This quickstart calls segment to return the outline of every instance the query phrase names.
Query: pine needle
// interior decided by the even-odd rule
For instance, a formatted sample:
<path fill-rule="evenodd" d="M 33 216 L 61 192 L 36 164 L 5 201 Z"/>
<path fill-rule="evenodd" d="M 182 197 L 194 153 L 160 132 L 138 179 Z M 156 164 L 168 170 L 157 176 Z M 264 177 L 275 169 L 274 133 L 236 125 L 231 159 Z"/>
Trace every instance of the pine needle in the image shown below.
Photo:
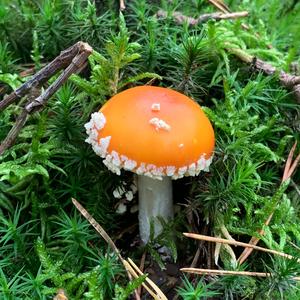
<path fill-rule="evenodd" d="M 277 255 L 290 259 L 296 259 L 293 256 L 285 253 L 270 249 L 265 248 L 247 243 L 231 240 L 220 238 L 191 233 L 183 233 L 184 236 L 192 238 L 199 240 L 211 241 L 212 242 L 226 244 L 248 248 L 254 249 L 256 250 Z M 300 262 L 300 259 L 297 259 L 298 262 Z"/>
<path fill-rule="evenodd" d="M 87 211 L 76 199 L 72 198 L 72 202 L 79 211 L 96 230 L 103 238 L 117 255 L 126 269 L 128 276 L 131 281 L 132 278 L 137 278 L 141 275 L 144 275 L 142 271 L 138 268 L 130 258 L 128 258 L 128 261 L 123 258 L 119 250 L 106 232 L 102 227 Z M 145 281 L 148 284 L 142 283 L 143 287 L 146 289 L 153 299 L 158 300 L 168 300 L 166 297 L 156 284 L 148 278 L 146 277 Z M 140 298 L 136 290 L 136 299 Z"/>
<path fill-rule="evenodd" d="M 236 271 L 220 270 L 208 269 L 188 268 L 181 268 L 180 271 L 190 273 L 204 275 L 236 275 L 247 276 L 262 277 L 269 277 L 273 275 L 270 273 L 259 272 L 241 271 Z M 293 277 L 294 280 L 299 281 L 300 281 L 300 277 Z"/>

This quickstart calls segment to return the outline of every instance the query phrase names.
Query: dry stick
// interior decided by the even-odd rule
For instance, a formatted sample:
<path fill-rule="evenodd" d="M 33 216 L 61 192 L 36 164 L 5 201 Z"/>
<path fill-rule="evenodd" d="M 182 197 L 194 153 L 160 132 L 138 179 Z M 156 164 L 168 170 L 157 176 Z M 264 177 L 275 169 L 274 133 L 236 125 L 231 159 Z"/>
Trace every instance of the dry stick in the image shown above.
<path fill-rule="evenodd" d="M 289 179 L 292 175 L 294 171 L 299 163 L 300 159 L 300 152 L 299 154 L 294 161 L 288 173 L 288 177 Z"/>
<path fill-rule="evenodd" d="M 139 269 L 143 272 L 144 270 L 146 255 L 147 252 L 145 251 L 142 256 Z M 142 286 L 139 286 L 137 290 L 138 295 L 141 296 L 142 292 Z"/>
<path fill-rule="evenodd" d="M 130 275 L 131 276 L 136 279 L 136 278 L 140 277 L 139 276 L 132 266 L 131 266 L 129 262 L 125 260 L 122 261 L 122 262 L 125 268 Z M 155 293 L 144 283 L 142 283 L 143 286 L 154 299 L 159 299 Z M 129 277 L 130 280 L 133 278 Z"/>
<path fill-rule="evenodd" d="M 120 11 L 122 11 L 126 9 L 125 2 L 124 0 L 120 0 L 120 4 L 119 7 Z"/>
<path fill-rule="evenodd" d="M 159 299 L 168 300 L 166 297 L 157 286 L 152 280 L 147 277 L 145 280 L 147 280 L 146 281 L 159 296 L 161 298 Z M 139 275 L 143 275 L 143 274 L 136 264 L 129 258 L 128 257 L 128 261 L 134 269 Z"/>
<path fill-rule="evenodd" d="M 219 13 L 209 13 L 200 15 L 198 18 L 193 18 L 182 14 L 182 13 L 178 12 L 174 12 L 173 11 L 172 16 L 176 23 L 180 24 L 185 23 L 189 24 L 190 25 L 194 25 L 206 22 L 212 19 L 217 21 L 225 19 L 232 19 L 244 17 L 248 16 L 248 12 L 246 11 L 241 11 L 243 12 L 225 13 L 227 14 Z M 168 14 L 167 12 L 163 10 L 159 10 L 156 15 L 161 18 L 165 18 L 169 15 Z"/>
<path fill-rule="evenodd" d="M 292 163 L 292 160 L 295 149 L 296 149 L 297 141 L 296 141 L 292 147 L 289 153 L 285 166 L 283 175 L 282 180 L 282 182 L 286 180 L 288 177 L 288 173 Z"/>
<path fill-rule="evenodd" d="M 208 269 L 188 268 L 181 268 L 180 271 L 190 273 L 196 274 L 213 275 L 241 275 L 246 276 L 265 277 L 269 277 L 273 275 L 270 273 L 257 272 L 241 271 L 236 271 L 220 270 Z M 300 281 L 300 277 L 293 277 L 294 280 L 299 281 Z"/>
<path fill-rule="evenodd" d="M 0 103 L 0 111 L 1 111 L 14 102 L 18 99 L 24 96 L 34 87 L 40 86 L 46 82 L 54 75 L 59 71 L 63 69 L 70 64 L 73 58 L 81 52 L 90 51 L 91 47 L 87 44 L 82 42 L 78 42 L 66 50 L 61 52 L 59 56 L 57 57 L 51 62 L 43 68 L 37 73 L 29 80 L 5 98 Z"/>
<path fill-rule="evenodd" d="M 74 46 L 77 50 L 81 49 L 81 52 L 73 58 L 68 66 L 63 72 L 55 81 L 55 82 L 46 89 L 45 92 L 32 101 L 31 100 L 26 104 L 21 113 L 18 117 L 14 125 L 11 129 L 6 137 L 2 142 L 0 146 L 0 155 L 2 155 L 5 150 L 12 146 L 15 140 L 19 134 L 26 122 L 28 115 L 43 108 L 49 99 L 67 80 L 73 73 L 80 71 L 85 64 L 88 57 L 92 52 L 92 48 L 86 43 L 79 42 Z M 21 95 L 23 95 L 31 89 L 36 87 L 40 82 L 44 82 L 44 80 L 49 78 L 49 74 L 54 75 L 54 70 L 58 72 L 58 62 L 55 60 L 47 66 L 43 70 L 44 70 L 42 74 L 40 72 L 33 78 L 23 85 L 0 103 L 0 109 L 6 107 L 17 99 Z M 70 51 L 66 50 L 68 54 L 68 60 L 70 57 Z M 62 52 L 62 59 L 65 58 L 64 52 Z M 66 61 L 63 59 L 63 67 Z M 72 47 L 68 49 L 74 50 L 74 48 Z M 57 62 L 53 65 L 54 61 Z M 52 66 L 49 69 L 49 65 Z"/>
<path fill-rule="evenodd" d="M 72 198 L 72 201 L 75 206 L 79 211 L 87 220 L 95 229 L 103 238 L 109 245 L 112 249 L 117 255 L 122 262 L 124 260 L 120 253 L 120 252 L 112 240 L 109 236 L 105 231 L 97 222 L 87 211 L 75 198 Z"/>
<path fill-rule="evenodd" d="M 4 151 L 10 147 L 12 145 L 19 134 L 21 130 L 25 124 L 27 120 L 28 114 L 26 110 L 23 110 L 19 116 L 17 118 L 14 125 L 11 129 L 6 137 L 2 142 L 0 145 L 0 155 L 2 155 Z"/>
<path fill-rule="evenodd" d="M 89 213 L 83 207 L 76 199 L 72 198 L 72 201 L 75 206 L 79 211 L 88 221 L 103 238 L 109 245 L 115 253 L 119 258 L 125 267 L 126 270 L 129 278 L 130 280 L 132 279 L 131 276 L 132 275 L 128 270 L 127 265 L 123 262 L 125 261 L 121 255 L 120 252 L 112 240 L 109 236 L 105 231 Z M 136 297 L 137 300 L 140 298 Z"/>
<path fill-rule="evenodd" d="M 277 255 L 290 259 L 296 259 L 293 256 L 285 253 L 270 249 L 264 248 L 259 246 L 253 245 L 246 243 L 233 240 L 231 240 L 220 238 L 191 233 L 183 233 L 184 236 L 199 240 L 203 240 L 218 243 L 226 244 L 230 245 L 239 246 L 247 248 L 251 248 L 257 250 Z M 300 262 L 300 259 L 297 259 L 298 262 Z"/>
<path fill-rule="evenodd" d="M 276 69 L 275 67 L 268 63 L 262 60 L 258 59 L 254 56 L 250 55 L 244 51 L 238 48 L 226 48 L 229 53 L 233 54 L 241 60 L 246 63 L 250 64 L 258 70 L 263 72 L 268 75 L 272 75 L 279 74 L 279 80 L 282 85 L 287 88 L 292 90 L 295 96 L 297 101 L 300 102 L 300 76 L 298 76 L 292 75 L 281 70 Z"/>
<path fill-rule="evenodd" d="M 300 251 L 300 247 L 297 246 L 297 245 L 290 241 L 287 242 L 290 243 L 293 247 L 299 251 Z"/>
<path fill-rule="evenodd" d="M 283 172 L 282 182 L 286 181 L 287 180 L 291 177 L 297 166 L 300 160 L 300 154 L 297 156 L 293 163 L 292 162 L 293 156 L 296 148 L 297 142 L 295 142 L 289 153 L 285 166 L 284 173 Z M 238 259 L 238 263 L 241 264 L 245 261 L 252 252 L 254 250 L 250 249 L 252 248 L 246 247 Z M 257 245 L 260 239 L 254 236 L 250 239 L 249 244 L 253 245 Z M 266 220 L 264 224 L 266 226 L 268 226 L 273 216 L 273 215 L 275 208 L 274 209 L 271 213 Z M 260 234 L 258 235 L 263 235 L 265 230 L 261 229 L 258 233 Z"/>
<path fill-rule="evenodd" d="M 222 1 L 216 0 L 208 0 L 209 3 L 213 5 L 217 8 L 224 13 L 229 13 L 230 11 L 229 7 Z"/>
<path fill-rule="evenodd" d="M 217 8 L 222 12 L 225 14 L 227 14 L 231 13 L 231 11 L 227 5 L 222 1 L 216 0 L 208 0 L 209 3 L 213 5 Z M 241 25 L 243 29 L 248 30 L 249 30 L 249 26 L 243 23 Z M 258 36 L 260 35 L 256 34 L 258 38 Z"/>
<path fill-rule="evenodd" d="M 120 260 L 123 264 L 127 272 L 129 279 L 131 280 L 132 276 L 136 278 L 140 277 L 136 273 L 137 269 L 140 275 L 144 275 L 132 261 L 129 258 L 127 262 L 122 256 L 119 250 L 116 246 L 112 240 L 102 227 L 100 225 L 87 211 L 76 199 L 72 198 L 72 201 L 75 206 L 79 211 L 88 221 L 103 238 L 110 246 L 115 253 L 116 253 Z M 150 286 L 157 294 L 156 294 L 144 283 L 142 284 L 143 286 L 149 293 L 154 299 L 161 300 L 168 300 L 165 296 L 161 291 L 147 276 L 145 280 Z M 136 294 L 138 300 L 138 296 L 139 297 L 137 293 Z"/>
<path fill-rule="evenodd" d="M 103 238 L 109 245 L 112 249 L 117 255 L 125 267 L 126 270 L 129 278 L 131 281 L 131 272 L 128 271 L 127 264 L 124 263 L 125 260 L 123 258 L 120 253 L 120 252 L 112 240 L 109 236 L 105 231 L 97 222 L 83 207 L 76 199 L 72 198 L 72 201 L 75 206 L 80 212 L 96 230 Z M 138 297 L 136 297 L 137 300 L 140 298 Z"/>

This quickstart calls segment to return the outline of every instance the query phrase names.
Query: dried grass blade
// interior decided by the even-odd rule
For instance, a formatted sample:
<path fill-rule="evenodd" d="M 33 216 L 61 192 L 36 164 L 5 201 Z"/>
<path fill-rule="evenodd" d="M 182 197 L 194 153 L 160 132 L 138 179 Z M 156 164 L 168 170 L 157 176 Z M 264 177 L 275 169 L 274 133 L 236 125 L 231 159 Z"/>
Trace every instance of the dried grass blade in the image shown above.
<path fill-rule="evenodd" d="M 282 181 L 284 181 L 288 179 L 289 178 L 288 174 L 290 170 L 290 167 L 292 163 L 292 159 L 294 154 L 295 148 L 296 150 L 297 140 L 292 147 L 290 151 L 287 159 L 286 162 L 284 170 L 284 175 L 283 173 Z"/>
<path fill-rule="evenodd" d="M 258 246 L 248 243 L 241 242 L 233 240 L 231 240 L 220 238 L 191 233 L 182 233 L 187 237 L 188 237 L 199 240 L 203 240 L 212 242 L 219 243 L 227 244 L 237 246 L 254 249 L 260 251 L 269 253 L 281 256 L 290 259 L 296 259 L 293 256 L 285 253 L 270 249 Z M 300 262 L 300 258 L 296 261 Z"/>
<path fill-rule="evenodd" d="M 242 271 L 236 271 L 220 270 L 208 269 L 188 268 L 181 268 L 180 270 L 183 272 L 191 273 L 195 274 L 206 275 L 239 275 L 246 276 L 265 277 L 269 277 L 273 274 L 269 273 L 258 272 Z M 294 280 L 300 281 L 300 277 L 293 277 Z"/>
<path fill-rule="evenodd" d="M 87 211 L 76 199 L 72 198 L 72 201 L 75 206 L 80 212 L 88 221 L 96 230 L 110 246 L 116 254 L 117 254 L 121 261 L 123 260 L 122 256 L 121 256 L 120 252 L 112 240 L 102 227 L 100 225 Z"/>
<path fill-rule="evenodd" d="M 121 256 L 120 252 L 112 240 L 109 236 L 101 226 L 87 211 L 76 199 L 72 198 L 72 201 L 75 206 L 80 212 L 89 222 L 103 238 L 110 246 L 113 250 L 116 253 L 123 264 L 128 274 L 129 279 L 131 280 L 133 275 L 134 278 L 138 278 L 140 276 L 135 272 L 137 271 L 140 275 L 144 275 L 138 267 L 133 263 L 131 259 L 129 259 L 134 265 L 134 270 L 132 266 L 132 265 Z M 151 289 L 144 283 L 143 282 L 143 286 L 155 300 L 167 300 L 166 296 L 161 291 L 150 279 L 146 278 L 145 280 L 150 286 L 159 296 L 155 295 Z M 136 290 L 135 293 L 136 299 L 140 298 Z"/>
<path fill-rule="evenodd" d="M 210 3 L 224 13 L 229 13 L 231 12 L 228 6 L 221 0 L 208 0 L 209 4 Z"/>
<path fill-rule="evenodd" d="M 152 280 L 147 277 L 146 280 L 146 281 L 152 288 L 157 294 L 161 300 L 168 300 L 167 298 L 162 292 L 159 288 Z M 143 275 L 143 274 L 136 264 L 129 258 L 128 257 L 128 261 L 134 269 L 139 275 Z"/>
<path fill-rule="evenodd" d="M 290 168 L 290 169 L 287 176 L 289 177 L 287 178 L 290 178 L 295 170 L 300 160 L 300 152 L 294 161 L 291 167 Z"/>
<path fill-rule="evenodd" d="M 126 269 L 131 275 L 134 278 L 138 278 L 139 276 L 132 266 L 130 264 L 128 261 L 124 260 L 123 263 Z M 143 286 L 152 297 L 152 298 L 156 300 L 160 300 L 161 299 L 157 297 L 157 295 L 152 291 L 153 290 L 149 287 L 143 282 L 142 284 Z M 141 276 L 143 274 L 142 272 Z M 146 280 L 147 282 L 147 277 Z"/>

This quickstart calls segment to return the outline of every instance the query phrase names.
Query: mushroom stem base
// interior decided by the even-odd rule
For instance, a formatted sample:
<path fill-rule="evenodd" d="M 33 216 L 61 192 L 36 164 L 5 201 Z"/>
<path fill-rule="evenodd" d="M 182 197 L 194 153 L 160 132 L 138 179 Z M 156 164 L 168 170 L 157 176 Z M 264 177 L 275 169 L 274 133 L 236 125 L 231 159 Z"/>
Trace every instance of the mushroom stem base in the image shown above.
<path fill-rule="evenodd" d="M 138 178 L 139 206 L 139 227 L 141 240 L 145 244 L 149 241 L 150 233 L 150 224 L 152 220 L 154 227 L 154 235 L 155 237 L 160 234 L 162 230 L 162 226 L 157 217 L 159 216 L 166 220 L 173 218 L 173 203 L 172 186 L 172 182 L 171 178 L 166 176 L 161 180 L 157 180 L 143 175 L 139 175 Z"/>

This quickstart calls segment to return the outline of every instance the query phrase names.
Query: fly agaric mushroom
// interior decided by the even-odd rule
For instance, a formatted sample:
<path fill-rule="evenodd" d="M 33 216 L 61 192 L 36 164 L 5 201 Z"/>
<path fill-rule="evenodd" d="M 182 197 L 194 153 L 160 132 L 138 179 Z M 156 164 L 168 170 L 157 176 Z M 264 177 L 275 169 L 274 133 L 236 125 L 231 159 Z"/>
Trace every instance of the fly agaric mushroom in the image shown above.
<path fill-rule="evenodd" d="M 150 86 L 141 86 L 126 90 L 114 96 L 104 104 L 100 111 L 92 114 L 90 122 L 84 125 L 89 136 L 85 141 L 91 144 L 95 153 L 103 158 L 103 163 L 113 172 L 120 175 L 121 168 L 138 174 L 139 214 L 139 221 L 140 235 L 142 242 L 147 243 L 150 235 L 150 221 L 153 220 L 154 224 L 155 236 L 161 232 L 161 224 L 157 219 L 157 215 L 165 219 L 173 218 L 172 185 L 172 179 L 177 179 L 186 176 L 197 176 L 201 170 L 207 171 L 212 159 L 212 154 L 214 147 L 214 132 L 210 122 L 198 104 L 186 96 L 170 89 Z"/>

